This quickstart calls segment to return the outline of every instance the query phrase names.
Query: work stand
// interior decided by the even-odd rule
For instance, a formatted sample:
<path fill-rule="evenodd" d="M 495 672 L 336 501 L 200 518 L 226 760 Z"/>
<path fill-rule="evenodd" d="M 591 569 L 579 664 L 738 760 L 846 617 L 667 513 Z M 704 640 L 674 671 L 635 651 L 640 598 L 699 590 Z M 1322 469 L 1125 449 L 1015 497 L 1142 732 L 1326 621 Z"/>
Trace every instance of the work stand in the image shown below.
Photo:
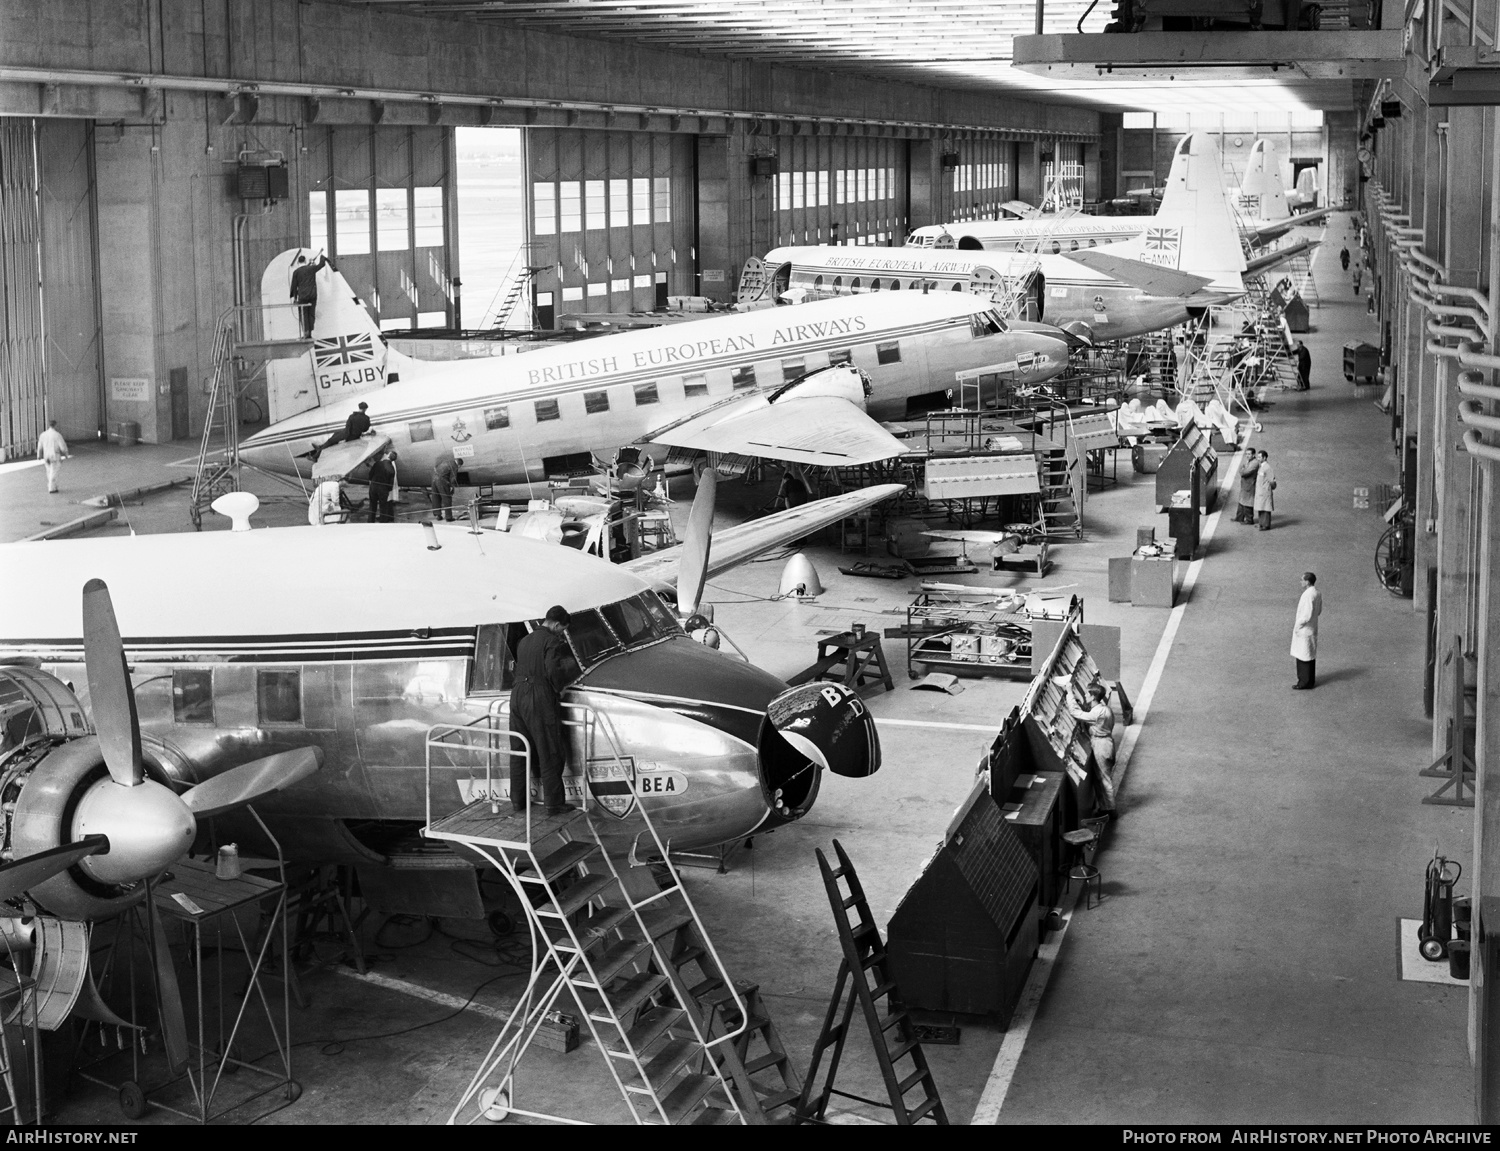
<path fill-rule="evenodd" d="M 1418 773 L 1420 777 L 1441 779 L 1445 781 L 1434 793 L 1421 799 L 1423 804 L 1468 807 L 1475 807 L 1476 765 L 1468 750 L 1467 737 L 1470 728 L 1466 696 L 1462 636 L 1455 636 L 1454 644 L 1447 661 L 1453 666 L 1454 714 L 1447 726 L 1445 751 L 1430 765 Z"/>
<path fill-rule="evenodd" d="M 853 866 L 838 840 L 832 841 L 839 866 L 831 868 L 821 848 L 815 851 L 833 914 L 843 954 L 822 1029 L 817 1037 L 794 1117 L 798 1123 L 825 1123 L 830 1100 L 835 1095 L 892 1111 L 898 1125 L 913 1125 L 924 1119 L 947 1126 L 948 1119 L 911 1020 L 888 969 L 888 954 Z M 870 1034 L 888 1098 L 885 1102 L 838 1090 L 834 1085 L 857 1004 Z M 919 1088 L 922 1096 L 912 1105 L 907 1105 L 906 1096 Z M 903 1059 L 910 1059 L 911 1070 L 903 1072 L 896 1065 Z M 855 909 L 858 919 L 850 923 L 849 908 Z M 887 1001 L 884 1016 L 879 1009 L 880 999 Z M 824 1055 L 828 1056 L 827 1072 L 822 1071 Z"/>
<path fill-rule="evenodd" d="M 276 1091 L 291 1103 L 302 1091 L 292 1076 L 290 1029 L 290 980 L 284 978 L 279 996 L 266 994 L 267 960 L 278 948 L 281 973 L 289 972 L 285 882 L 244 874 L 232 879 L 218 879 L 214 864 L 182 859 L 154 883 L 147 883 L 146 901 L 128 912 L 104 962 L 106 977 L 129 986 L 132 1023 L 128 1029 L 106 1023 L 97 1026 L 101 1046 L 121 1048 L 129 1037 L 130 1069 L 128 1078 L 106 1078 L 106 1067 L 124 1055 L 118 1048 L 89 1063 L 76 1062 L 76 1072 L 84 1080 L 118 1091 L 121 1110 L 130 1119 L 140 1119 L 153 1107 L 204 1124 Z M 136 1000 L 135 942 L 143 942 L 150 958 L 151 985 L 157 989 L 155 1012 L 164 1031 L 169 1012 L 182 1010 L 164 994 L 160 963 L 171 963 L 170 949 L 158 937 L 167 922 L 179 924 L 187 939 L 196 1014 L 196 1037 L 189 1040 L 186 1064 L 151 1085 L 146 1085 L 146 1028 L 140 1016 L 151 1009 Z M 270 1068 L 239 1058 L 236 1044 L 258 1004 L 275 1058 Z M 244 956 L 243 991 L 234 987 L 226 974 L 226 956 Z M 235 1074 L 232 1102 L 215 1108 L 226 1074 Z M 205 988 L 209 958 L 213 961 L 211 998 Z M 93 1027 L 88 1027 L 80 1040 L 79 1056 Z M 186 1099 L 178 1086 L 185 1082 L 191 1099 Z M 246 922 L 252 918 L 256 926 L 247 933 Z M 110 1031 L 117 1032 L 114 1045 L 109 1042 Z"/>
<path fill-rule="evenodd" d="M 796 686 L 815 681 L 831 680 L 855 691 L 863 689 L 866 679 L 879 681 L 887 691 L 894 690 L 894 684 L 885 659 L 879 632 L 867 631 L 857 634 L 851 631 L 818 640 L 818 655 L 815 663 L 789 679 L 789 685 Z"/>

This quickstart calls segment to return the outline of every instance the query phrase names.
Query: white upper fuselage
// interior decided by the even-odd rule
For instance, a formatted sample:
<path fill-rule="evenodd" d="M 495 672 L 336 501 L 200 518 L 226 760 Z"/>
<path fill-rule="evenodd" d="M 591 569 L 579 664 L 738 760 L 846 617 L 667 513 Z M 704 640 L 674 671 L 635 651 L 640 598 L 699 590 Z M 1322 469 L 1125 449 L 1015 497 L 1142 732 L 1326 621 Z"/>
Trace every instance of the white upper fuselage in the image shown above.
<path fill-rule="evenodd" d="M 1141 235 L 1153 219 L 1147 216 L 1101 217 L 1079 214 L 1067 217 L 1044 217 L 1028 220 L 970 221 L 920 227 L 908 236 L 905 246 L 919 248 L 975 248 L 987 250 L 1038 251 L 1052 254 L 1129 239 Z"/>
<path fill-rule="evenodd" d="M 967 294 L 902 292 L 827 301 L 801 308 L 731 314 L 667 328 L 628 332 L 568 343 L 518 356 L 454 362 L 404 361 L 400 381 L 293 416 L 244 441 L 240 452 L 249 463 L 286 473 L 308 470 L 298 456 L 339 428 L 359 401 L 367 402 L 374 431 L 389 437 L 399 453 L 398 480 L 425 486 L 438 453 L 452 449 L 470 483 L 513 483 L 544 479 L 551 459 L 587 452 L 602 456 L 736 393 L 778 387 L 786 380 L 845 359 L 868 374 L 875 389 L 867 404 L 872 415 L 903 415 L 907 397 L 953 386 L 955 372 L 1023 358 L 1031 367 L 1027 380 L 1049 379 L 1066 365 L 1067 345 L 1062 336 L 1031 331 L 974 336 L 970 318 L 991 310 L 991 302 Z"/>

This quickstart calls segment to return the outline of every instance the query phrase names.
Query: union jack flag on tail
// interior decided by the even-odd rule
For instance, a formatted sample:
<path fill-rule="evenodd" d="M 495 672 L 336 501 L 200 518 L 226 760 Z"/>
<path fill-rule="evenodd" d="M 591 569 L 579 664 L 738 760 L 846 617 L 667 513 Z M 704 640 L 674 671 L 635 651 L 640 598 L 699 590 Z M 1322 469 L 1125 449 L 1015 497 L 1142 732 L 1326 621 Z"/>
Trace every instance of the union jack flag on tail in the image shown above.
<path fill-rule="evenodd" d="M 1178 249 L 1180 244 L 1180 229 L 1173 227 L 1153 227 L 1147 229 L 1145 236 L 1145 246 L 1147 250 L 1162 251 L 1174 251 Z"/>
<path fill-rule="evenodd" d="M 375 359 L 372 336 L 368 333 L 324 339 L 315 339 L 313 350 L 316 368 L 327 369 Z"/>

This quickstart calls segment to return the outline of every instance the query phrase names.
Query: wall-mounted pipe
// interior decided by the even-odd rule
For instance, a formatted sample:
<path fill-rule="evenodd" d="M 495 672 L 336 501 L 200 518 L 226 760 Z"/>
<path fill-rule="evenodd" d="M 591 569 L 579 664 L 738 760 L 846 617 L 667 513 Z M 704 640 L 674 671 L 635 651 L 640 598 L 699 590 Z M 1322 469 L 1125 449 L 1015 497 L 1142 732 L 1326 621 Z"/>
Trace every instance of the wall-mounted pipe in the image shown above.
<path fill-rule="evenodd" d="M 1496 401 L 1500 401 L 1500 387 L 1482 383 L 1484 372 L 1469 370 L 1459 373 L 1456 381 L 1459 392 L 1463 395 L 1474 398 Z"/>
<path fill-rule="evenodd" d="M 1491 431 L 1500 431 L 1500 417 L 1489 416 L 1483 413 L 1478 403 L 1473 400 L 1466 399 L 1458 402 L 1458 409 L 1461 421 L 1467 426 Z"/>
<path fill-rule="evenodd" d="M 1470 429 L 1464 433 L 1461 442 L 1462 448 L 1476 458 L 1487 463 L 1500 463 L 1500 449 L 1484 442 L 1477 430 Z"/>

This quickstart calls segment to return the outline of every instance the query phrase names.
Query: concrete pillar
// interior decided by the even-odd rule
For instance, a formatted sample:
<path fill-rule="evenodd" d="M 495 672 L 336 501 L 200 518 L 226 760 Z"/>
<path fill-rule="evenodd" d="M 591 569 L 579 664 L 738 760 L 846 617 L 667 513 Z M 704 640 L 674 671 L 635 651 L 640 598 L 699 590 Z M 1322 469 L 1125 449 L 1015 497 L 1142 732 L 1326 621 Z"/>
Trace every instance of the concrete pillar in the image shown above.
<path fill-rule="evenodd" d="M 1042 185 L 1042 175 L 1037 141 L 1022 141 L 1017 146 L 1017 191 L 1019 199 L 1038 205 L 1045 190 Z"/>
<path fill-rule="evenodd" d="M 909 228 L 913 231 L 920 227 L 949 222 L 949 217 L 943 214 L 941 155 L 943 150 L 941 141 L 933 138 L 914 139 L 908 145 L 909 181 Z"/>
<path fill-rule="evenodd" d="M 752 255 L 761 256 L 772 246 L 769 239 L 769 178 L 753 176 L 751 139 L 739 131 L 725 136 L 698 136 L 696 149 L 698 292 L 718 302 L 731 302 L 745 260 Z"/>
<path fill-rule="evenodd" d="M 1476 775 L 1475 808 L 1471 896 L 1477 913 L 1482 897 L 1500 893 L 1500 647 L 1491 642 L 1478 645 L 1476 673 L 1477 726 L 1475 752 Z M 1483 465 L 1483 493 L 1479 511 L 1483 525 L 1479 553 L 1479 636 L 1493 636 L 1500 628 L 1500 532 L 1494 528 L 1500 520 L 1500 465 Z M 1490 1017 L 1480 1019 L 1478 989 L 1471 981 L 1469 1024 L 1470 1053 L 1491 1081 L 1477 1085 L 1479 1098 L 1493 1103 L 1500 1098 L 1500 1058 L 1500 1022 L 1494 1017 L 1495 989 L 1490 989 Z M 1494 1122 L 1494 1114 L 1477 1116 L 1480 1122 Z"/>
<path fill-rule="evenodd" d="M 1324 113 L 1324 126 L 1328 159 L 1325 192 L 1329 204 L 1352 205 L 1356 203 L 1359 167 L 1357 157 L 1358 114 L 1353 111 L 1330 111 Z"/>

